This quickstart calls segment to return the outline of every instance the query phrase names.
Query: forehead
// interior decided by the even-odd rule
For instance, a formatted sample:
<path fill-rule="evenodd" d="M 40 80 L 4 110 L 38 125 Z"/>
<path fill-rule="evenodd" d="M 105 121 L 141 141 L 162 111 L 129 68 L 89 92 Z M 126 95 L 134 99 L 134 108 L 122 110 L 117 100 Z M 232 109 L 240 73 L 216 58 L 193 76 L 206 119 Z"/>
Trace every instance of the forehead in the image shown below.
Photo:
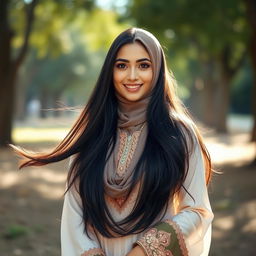
<path fill-rule="evenodd" d="M 150 61 L 151 59 L 146 49 L 141 43 L 136 41 L 136 42 L 123 45 L 119 50 L 117 54 L 117 58 L 133 59 L 134 58 L 138 59 L 143 58 L 148 58 Z"/>

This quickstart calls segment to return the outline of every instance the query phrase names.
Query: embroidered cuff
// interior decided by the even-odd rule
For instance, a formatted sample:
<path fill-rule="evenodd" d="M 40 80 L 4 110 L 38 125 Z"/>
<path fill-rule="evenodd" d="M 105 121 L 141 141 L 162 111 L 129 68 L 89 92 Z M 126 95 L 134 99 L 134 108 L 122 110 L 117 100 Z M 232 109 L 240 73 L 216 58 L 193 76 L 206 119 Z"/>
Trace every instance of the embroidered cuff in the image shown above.
<path fill-rule="evenodd" d="M 135 243 L 143 248 L 147 256 L 188 256 L 188 253 L 183 236 L 179 227 L 176 223 L 169 220 L 167 220 L 157 224 L 156 226 L 148 230 L 141 239 L 140 239 Z"/>
<path fill-rule="evenodd" d="M 105 256 L 105 255 L 102 249 L 100 248 L 92 248 L 94 249 L 90 249 L 82 253 L 81 256 Z"/>

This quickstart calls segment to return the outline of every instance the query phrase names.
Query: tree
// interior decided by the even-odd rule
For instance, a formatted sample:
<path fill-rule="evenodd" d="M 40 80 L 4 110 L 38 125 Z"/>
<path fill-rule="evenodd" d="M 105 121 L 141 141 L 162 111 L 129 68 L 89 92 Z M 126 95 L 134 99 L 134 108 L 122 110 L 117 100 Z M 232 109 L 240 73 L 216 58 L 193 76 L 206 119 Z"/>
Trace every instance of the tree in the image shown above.
<path fill-rule="evenodd" d="M 255 101 L 256 95 L 256 14 L 255 16 L 256 10 L 256 2 L 253 0 L 245 0 L 246 5 L 247 15 L 248 22 L 251 28 L 250 38 L 248 50 L 249 50 L 249 54 L 251 59 L 252 67 L 254 76 L 253 89 L 252 98 L 253 96 L 252 105 L 252 109 L 254 120 L 254 124 L 253 126 L 251 140 L 255 142 L 256 142 L 256 99 Z M 255 157 L 254 164 L 256 164 L 256 155 Z"/>
<path fill-rule="evenodd" d="M 113 39 L 126 25 L 117 23 L 118 15 L 112 11 L 105 11 L 96 7 L 88 13 L 80 10 L 76 13 L 76 17 L 71 22 L 67 23 L 63 17 L 60 21 L 57 17 L 53 20 L 46 18 L 42 19 L 34 25 L 35 30 L 31 36 L 31 48 L 28 59 L 22 68 L 22 76 L 19 80 L 19 88 L 26 84 L 26 90 L 22 92 L 25 99 L 22 101 L 19 94 L 19 103 L 27 101 L 32 98 L 40 99 L 42 108 L 44 109 L 55 108 L 57 101 L 64 101 L 72 95 L 74 100 L 73 104 L 84 104 L 90 91 L 96 80 L 96 74 L 101 64 L 107 49 Z M 60 12 L 65 16 L 69 16 L 62 10 L 56 10 L 57 6 L 53 2 L 37 9 L 37 13 L 40 17 L 44 17 L 44 12 L 50 13 L 55 12 Z M 46 116 L 49 112 L 45 111 L 41 111 L 41 117 Z M 50 28 L 42 31 L 42 27 Z M 53 114 L 61 113 L 58 111 Z M 47 39 L 44 34 L 48 35 Z M 25 106 L 23 105 L 23 111 Z"/>
<path fill-rule="evenodd" d="M 60 21 L 61 19 L 67 23 L 71 21 L 76 16 L 75 11 L 71 11 L 72 8 L 78 10 L 87 10 L 93 7 L 93 0 L 65 1 L 37 1 L 39 0 L 24 1 L 20 0 L 16 1 L 2 0 L 0 3 L 0 66 L 0 118 L 1 122 L 0 129 L 0 147 L 4 146 L 12 141 L 11 135 L 15 98 L 15 86 L 19 70 L 26 56 L 29 45 L 29 39 L 32 39 L 34 45 L 41 44 L 41 51 L 45 50 L 50 43 L 56 47 L 62 44 L 61 43 L 56 32 L 60 23 L 55 21 Z M 32 33 L 32 28 L 35 22 L 37 23 L 37 36 L 33 37 Z M 43 23 L 54 24 L 54 21 L 56 26 L 42 26 Z M 47 33 L 38 34 L 38 32 L 47 31 Z M 51 10 L 51 12 L 47 12 L 46 6 Z M 40 11 L 44 14 L 45 15 L 40 15 Z M 39 20 L 43 20 L 40 24 Z M 63 48 L 59 47 L 60 51 Z"/>
<path fill-rule="evenodd" d="M 2 0 L 0 3 L 0 54 L 0 97 L 0 118 L 1 122 L 0 129 L 0 146 L 6 145 L 6 142 L 11 142 L 11 135 L 12 121 L 14 106 L 15 88 L 15 84 L 19 68 L 24 60 L 28 47 L 29 37 L 32 29 L 32 25 L 34 20 L 34 11 L 37 4 L 39 0 L 34 0 L 29 4 L 25 5 L 24 7 L 26 14 L 26 25 L 24 30 L 23 41 L 18 53 L 13 57 L 12 41 L 14 36 L 14 32 L 11 27 L 9 20 L 10 5 L 10 1 L 6 0 Z"/>
<path fill-rule="evenodd" d="M 244 7 L 242 2 L 238 0 L 216 1 L 213 0 L 205 2 L 197 0 L 185 1 L 172 1 L 164 0 L 160 1 L 146 0 L 134 1 L 128 9 L 130 12 L 130 16 L 135 18 L 139 26 L 148 28 L 160 38 L 164 44 L 168 45 L 170 49 L 188 59 L 196 60 L 200 66 L 200 71 L 199 75 L 202 79 L 202 95 L 205 100 L 201 100 L 202 104 L 201 108 L 205 110 L 203 114 L 203 120 L 220 131 L 226 131 L 226 119 L 229 108 L 230 98 L 229 94 L 231 81 L 243 62 L 247 37 L 247 33 L 244 15 Z M 144 14 L 141 15 L 142 9 Z M 215 115 L 216 119 L 212 119 Z"/>

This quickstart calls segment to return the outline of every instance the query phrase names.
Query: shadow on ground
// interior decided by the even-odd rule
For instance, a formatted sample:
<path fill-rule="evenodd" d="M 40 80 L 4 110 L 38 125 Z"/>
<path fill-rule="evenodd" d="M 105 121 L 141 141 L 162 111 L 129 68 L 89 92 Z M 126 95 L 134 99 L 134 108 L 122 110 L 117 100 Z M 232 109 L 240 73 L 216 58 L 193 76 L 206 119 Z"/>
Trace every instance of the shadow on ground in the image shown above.
<path fill-rule="evenodd" d="M 28 168 L 21 171 L 17 169 L 18 160 L 10 150 L 0 150 L 0 191 L 1 195 L 0 212 L 0 256 L 13 256 L 17 255 L 26 256 L 60 256 L 60 238 L 59 234 L 60 226 L 60 222 L 67 169 L 67 161 L 52 165 L 35 168 Z M 231 151 L 231 156 L 227 164 L 217 164 L 216 169 L 223 172 L 223 174 L 215 174 L 209 189 L 210 197 L 215 216 L 213 224 L 213 236 L 210 256 L 220 256 L 225 255 L 240 256 L 242 255 L 251 256 L 255 255 L 256 233 L 256 191 L 255 187 L 256 175 L 256 168 L 248 165 L 248 158 L 244 159 L 243 155 L 249 155 L 245 152 L 239 153 L 239 149 L 246 150 L 246 144 L 236 144 L 239 137 L 226 139 Z M 30 143 L 21 145 L 33 150 L 41 150 L 45 151 L 55 144 L 47 142 L 45 143 Z M 210 147 L 212 139 L 217 147 L 218 154 L 224 154 L 227 148 L 222 146 L 225 138 L 215 138 L 212 135 L 208 140 Z M 232 152 L 233 145 L 237 146 Z"/>
<path fill-rule="evenodd" d="M 255 247 L 256 241 L 256 191 L 255 187 L 256 175 L 256 170 L 255 166 L 249 166 L 246 162 L 244 165 L 235 164 L 230 164 L 216 167 L 224 172 L 218 175 L 215 174 L 210 188 L 210 196 L 212 203 L 212 205 L 215 216 L 213 224 L 213 238 L 210 256 L 228 255 L 237 256 L 243 255 L 250 256 L 256 255 L 256 251 Z"/>
<path fill-rule="evenodd" d="M 19 171 L 17 168 L 18 160 L 11 150 L 0 150 L 0 192 L 1 196 L 0 211 L 0 256 L 13 256 L 17 255 L 32 256 L 55 256 L 60 255 L 60 246 L 59 239 L 60 222 L 63 200 L 63 195 L 65 188 L 65 183 L 67 167 L 67 161 L 42 167 L 34 168 L 27 168 Z M 33 150 L 42 149 L 40 150 L 49 149 L 49 147 L 54 145 L 51 143 L 40 143 L 40 145 L 31 144 L 21 145 Z"/>

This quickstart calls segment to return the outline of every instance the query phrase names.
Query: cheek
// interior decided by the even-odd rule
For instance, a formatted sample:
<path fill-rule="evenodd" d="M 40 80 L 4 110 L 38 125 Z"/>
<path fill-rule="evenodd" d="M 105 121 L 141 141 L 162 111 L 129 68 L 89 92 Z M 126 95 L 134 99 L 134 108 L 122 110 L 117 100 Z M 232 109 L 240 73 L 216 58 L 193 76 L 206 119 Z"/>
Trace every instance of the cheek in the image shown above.
<path fill-rule="evenodd" d="M 123 76 L 122 72 L 118 71 L 114 71 L 113 74 L 113 80 L 115 84 L 118 83 L 120 83 L 122 81 L 123 77 Z"/>
<path fill-rule="evenodd" d="M 153 74 L 152 70 L 150 70 L 143 73 L 143 80 L 146 82 L 151 83 L 151 82 L 153 78 Z"/>

